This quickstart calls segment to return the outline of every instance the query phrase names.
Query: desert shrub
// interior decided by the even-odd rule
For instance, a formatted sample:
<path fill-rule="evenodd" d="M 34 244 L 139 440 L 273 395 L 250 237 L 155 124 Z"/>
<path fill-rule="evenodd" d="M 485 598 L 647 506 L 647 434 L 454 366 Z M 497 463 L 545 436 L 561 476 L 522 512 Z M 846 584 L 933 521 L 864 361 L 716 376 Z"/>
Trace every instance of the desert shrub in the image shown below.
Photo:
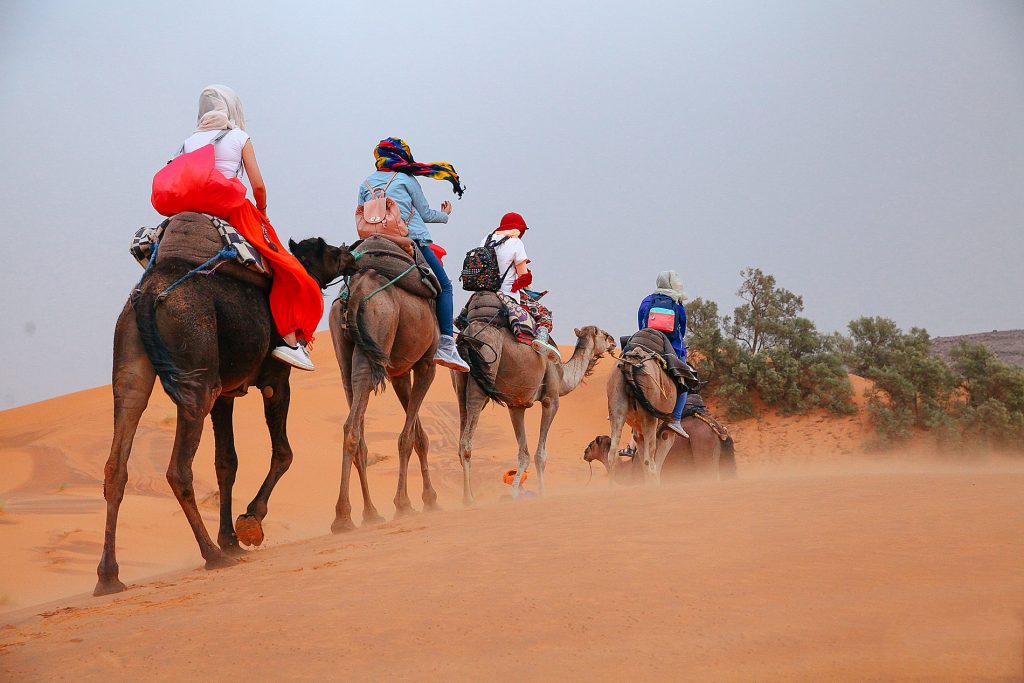
<path fill-rule="evenodd" d="M 717 303 L 703 299 L 696 299 L 687 305 L 688 323 L 688 347 L 694 351 L 695 364 L 702 377 L 709 382 L 708 393 L 714 395 L 729 416 L 736 419 L 755 415 L 755 397 L 786 414 L 798 414 L 820 407 L 838 414 L 848 414 L 855 411 L 851 388 L 842 358 L 832 337 L 820 334 L 812 321 L 798 315 L 803 309 L 802 297 L 776 286 L 774 277 L 758 269 L 748 268 L 740 272 L 744 279 L 737 293 L 744 303 L 735 309 L 732 316 L 720 316 Z"/>
<path fill-rule="evenodd" d="M 1024 370 L 1003 363 L 982 345 L 963 342 L 952 351 L 953 366 L 966 394 L 966 404 L 959 416 L 959 422 L 964 434 L 987 446 L 1004 449 L 1011 448 L 1024 449 Z"/>

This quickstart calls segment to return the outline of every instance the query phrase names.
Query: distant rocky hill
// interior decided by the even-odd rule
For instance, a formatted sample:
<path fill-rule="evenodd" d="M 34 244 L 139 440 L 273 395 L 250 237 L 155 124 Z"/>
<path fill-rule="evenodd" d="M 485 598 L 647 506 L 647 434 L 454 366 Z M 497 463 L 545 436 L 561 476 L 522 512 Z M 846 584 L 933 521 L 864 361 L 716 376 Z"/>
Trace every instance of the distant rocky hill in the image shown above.
<path fill-rule="evenodd" d="M 1000 331 L 945 337 L 936 337 L 932 339 L 934 352 L 946 361 L 950 361 L 950 352 L 962 341 L 981 344 L 1005 363 L 1019 367 L 1024 367 L 1024 329 Z"/>

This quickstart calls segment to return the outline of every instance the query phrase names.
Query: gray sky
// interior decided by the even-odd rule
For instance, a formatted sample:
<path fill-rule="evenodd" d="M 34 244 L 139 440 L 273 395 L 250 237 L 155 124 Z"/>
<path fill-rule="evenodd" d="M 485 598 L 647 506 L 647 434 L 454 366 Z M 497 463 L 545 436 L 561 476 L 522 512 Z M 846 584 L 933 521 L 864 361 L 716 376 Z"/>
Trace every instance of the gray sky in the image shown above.
<path fill-rule="evenodd" d="M 406 138 L 419 161 L 452 161 L 469 187 L 447 226 L 433 227 L 434 238 L 449 250 L 448 272 L 456 276 L 462 255 L 509 210 L 521 211 L 531 227 L 526 239 L 538 287 L 549 289 L 557 339 L 569 341 L 572 326 L 593 322 L 618 335 L 635 324 L 635 308 L 661 269 L 678 269 L 691 295 L 709 297 L 732 310 L 741 267 L 758 265 L 805 299 L 807 315 L 828 332 L 861 315 L 881 315 L 943 335 L 1024 327 L 1024 3 L 1019 1 L 553 2 L 516 1 L 499 3 L 361 3 L 3 2 L 0 6 L 0 231 L 3 237 L 0 409 L 109 382 L 112 324 L 141 271 L 126 252 L 133 229 L 158 221 L 148 202 L 151 177 L 194 127 L 198 93 L 208 83 L 225 83 L 239 92 L 268 187 L 270 216 L 282 238 L 321 235 L 331 242 L 352 241 L 356 188 L 372 167 L 372 147 L 387 134 Z M 422 180 L 434 205 L 451 196 L 447 183 Z"/>

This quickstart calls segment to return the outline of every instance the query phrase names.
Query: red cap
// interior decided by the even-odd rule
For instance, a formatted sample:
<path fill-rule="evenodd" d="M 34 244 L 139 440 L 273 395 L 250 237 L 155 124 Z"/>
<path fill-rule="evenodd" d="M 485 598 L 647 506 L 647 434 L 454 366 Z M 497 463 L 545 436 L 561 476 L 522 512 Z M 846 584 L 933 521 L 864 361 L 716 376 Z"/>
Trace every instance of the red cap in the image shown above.
<path fill-rule="evenodd" d="M 513 212 L 509 212 L 503 216 L 497 230 L 503 230 L 518 229 L 520 232 L 520 237 L 528 228 L 523 218 L 520 214 Z"/>

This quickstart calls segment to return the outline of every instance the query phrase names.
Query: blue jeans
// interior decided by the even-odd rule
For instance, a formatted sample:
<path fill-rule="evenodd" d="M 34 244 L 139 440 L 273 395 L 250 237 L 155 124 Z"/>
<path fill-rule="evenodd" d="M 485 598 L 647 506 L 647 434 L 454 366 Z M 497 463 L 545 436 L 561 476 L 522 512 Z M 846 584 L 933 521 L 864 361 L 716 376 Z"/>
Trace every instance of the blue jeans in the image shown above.
<path fill-rule="evenodd" d="M 685 405 L 689 392 L 683 391 L 678 396 L 673 412 L 673 416 L 676 421 L 680 421 Z"/>
<path fill-rule="evenodd" d="M 673 416 L 676 421 L 680 421 L 684 409 L 686 400 L 689 392 L 683 391 L 679 393 L 673 412 Z M 685 350 L 681 355 L 678 349 L 675 349 L 678 356 L 685 362 L 686 359 Z"/>
<path fill-rule="evenodd" d="M 436 313 L 440 334 L 446 336 L 453 336 L 453 290 L 452 283 L 446 274 L 440 261 L 427 242 L 417 240 L 416 243 L 419 247 L 425 260 L 437 278 L 441 286 L 441 291 L 436 300 Z"/>

